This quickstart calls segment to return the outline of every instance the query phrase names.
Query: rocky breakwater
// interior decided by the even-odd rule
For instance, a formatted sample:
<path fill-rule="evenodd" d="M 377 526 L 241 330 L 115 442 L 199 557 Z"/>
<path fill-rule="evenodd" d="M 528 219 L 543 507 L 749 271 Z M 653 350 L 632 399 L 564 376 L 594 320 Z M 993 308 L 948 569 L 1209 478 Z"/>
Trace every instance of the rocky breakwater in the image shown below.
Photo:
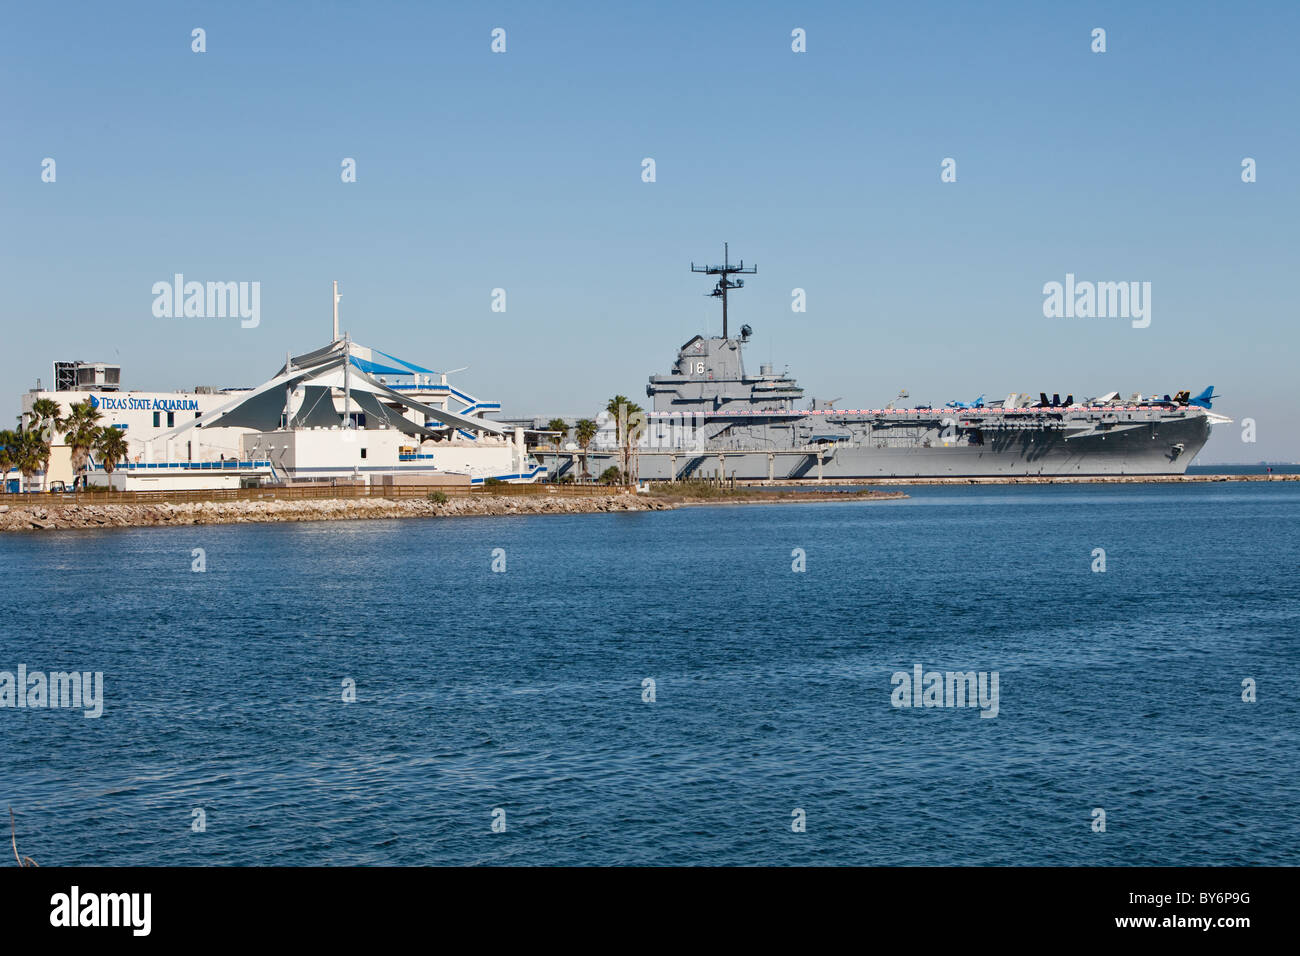
<path fill-rule="evenodd" d="M 253 500 L 123 504 L 72 503 L 44 500 L 0 504 L 0 531 L 18 531 L 128 527 L 424 517 L 489 516 L 618 512 L 671 510 L 673 504 L 637 494 L 604 494 L 585 496 L 541 494 L 522 496 L 484 494 L 449 498 L 444 503 L 422 498 L 296 499 L 265 498 Z"/>

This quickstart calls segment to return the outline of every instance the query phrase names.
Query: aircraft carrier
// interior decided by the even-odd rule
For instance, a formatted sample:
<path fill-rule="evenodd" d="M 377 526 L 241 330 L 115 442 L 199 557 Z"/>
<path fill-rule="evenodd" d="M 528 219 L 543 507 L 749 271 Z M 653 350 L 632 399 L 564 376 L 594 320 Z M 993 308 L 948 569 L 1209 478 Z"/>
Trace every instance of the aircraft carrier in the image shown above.
<path fill-rule="evenodd" d="M 728 334 L 727 295 L 745 284 L 737 275 L 755 273 L 757 267 L 731 263 L 725 247 L 722 265 L 692 266 L 692 271 L 720 277 L 710 295 L 722 300 L 722 336 L 697 335 L 680 347 L 670 373 L 650 376 L 646 391 L 651 407 L 601 417 L 601 430 L 585 452 L 573 444 L 536 450 L 556 478 L 598 476 L 612 465 L 647 480 L 724 479 L 782 481 L 893 478 L 1137 475 L 1182 475 L 1209 438 L 1212 425 L 1232 421 L 1212 411 L 1213 387 L 1193 396 L 1186 390 L 1160 396 L 1106 394 L 1076 402 L 1073 395 L 1012 393 L 997 401 L 952 402 L 942 407 L 844 409 L 813 401 L 801 409 L 803 390 L 794 379 L 764 363 L 756 374 L 745 371 L 743 352 L 753 330 L 745 324 L 736 338 Z"/>

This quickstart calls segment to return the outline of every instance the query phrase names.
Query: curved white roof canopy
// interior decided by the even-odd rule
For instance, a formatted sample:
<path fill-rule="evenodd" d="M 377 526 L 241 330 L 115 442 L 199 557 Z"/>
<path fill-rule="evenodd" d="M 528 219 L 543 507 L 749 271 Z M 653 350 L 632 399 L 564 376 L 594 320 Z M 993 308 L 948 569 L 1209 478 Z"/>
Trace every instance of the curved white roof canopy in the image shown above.
<path fill-rule="evenodd" d="M 354 404 L 371 419 L 412 435 L 437 438 L 442 432 L 416 423 L 388 406 L 394 404 L 420 413 L 428 420 L 439 422 L 448 427 L 499 434 L 507 433 L 504 426 L 477 416 L 459 414 L 425 404 L 382 383 L 356 365 L 354 357 L 370 365 L 371 350 L 339 339 L 328 346 L 290 359 L 275 377 L 201 418 L 192 420 L 156 437 L 169 439 L 192 427 L 240 427 L 269 432 L 280 428 L 287 401 L 286 392 L 303 388 L 305 398 L 291 421 L 295 427 L 326 427 L 341 424 L 342 414 L 334 409 L 333 392 L 347 389 Z"/>

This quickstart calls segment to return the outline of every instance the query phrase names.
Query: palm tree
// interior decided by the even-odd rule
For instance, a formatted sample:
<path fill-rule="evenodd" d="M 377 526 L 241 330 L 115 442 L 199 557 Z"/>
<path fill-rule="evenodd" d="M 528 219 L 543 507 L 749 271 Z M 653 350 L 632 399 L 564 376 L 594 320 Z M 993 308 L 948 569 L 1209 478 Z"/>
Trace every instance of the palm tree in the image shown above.
<path fill-rule="evenodd" d="M 569 430 L 569 425 L 564 419 L 556 417 L 552 419 L 547 423 L 546 430 L 555 434 L 551 435 L 549 441 L 553 446 L 556 454 L 555 467 L 555 472 L 558 473 L 559 469 L 559 452 L 561 445 Z"/>
<path fill-rule="evenodd" d="M 48 488 L 49 457 L 52 452 L 52 445 L 58 432 L 64 428 L 66 423 L 62 416 L 61 407 L 57 401 L 47 398 L 40 398 L 34 401 L 30 412 L 31 418 L 29 427 L 44 439 L 49 450 L 43 460 L 43 471 L 45 475 L 44 486 Z"/>
<path fill-rule="evenodd" d="M 33 476 L 39 473 L 50 454 L 49 443 L 44 440 L 38 432 L 30 430 L 19 431 L 14 464 L 23 476 L 25 490 L 30 490 Z"/>
<path fill-rule="evenodd" d="M 642 408 L 623 395 L 617 394 L 607 402 L 606 410 L 614 419 L 617 424 L 618 437 L 623 463 L 622 473 L 625 481 L 629 483 L 632 479 L 630 464 L 634 446 L 643 422 Z"/>
<path fill-rule="evenodd" d="M 587 455 L 590 444 L 594 439 L 598 431 L 598 427 L 595 421 L 586 418 L 578 420 L 575 426 L 575 438 L 582 452 L 582 476 L 586 478 L 590 477 L 589 472 Z"/>
<path fill-rule="evenodd" d="M 75 488 L 91 452 L 95 446 L 99 430 L 100 412 L 91 406 L 87 400 L 72 405 L 64 426 L 66 430 L 65 441 L 70 446 Z"/>
<path fill-rule="evenodd" d="M 0 491 L 8 490 L 6 481 L 8 473 L 15 465 L 17 456 L 18 434 L 12 430 L 0 430 Z"/>
<path fill-rule="evenodd" d="M 106 475 L 111 475 L 119 462 L 125 459 L 128 453 L 128 447 L 126 439 L 121 430 L 111 427 L 104 427 L 99 429 L 95 443 L 94 450 L 104 468 Z"/>

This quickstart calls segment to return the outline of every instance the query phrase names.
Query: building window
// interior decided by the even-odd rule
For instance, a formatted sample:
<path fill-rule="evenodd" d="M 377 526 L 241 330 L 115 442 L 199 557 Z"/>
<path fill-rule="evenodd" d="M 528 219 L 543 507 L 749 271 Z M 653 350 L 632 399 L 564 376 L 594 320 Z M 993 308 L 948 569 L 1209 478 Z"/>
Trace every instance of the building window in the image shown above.
<path fill-rule="evenodd" d="M 363 460 L 367 458 L 367 448 L 360 448 L 360 456 Z"/>
<path fill-rule="evenodd" d="M 170 410 L 167 414 L 167 424 L 169 428 L 174 427 L 175 423 L 175 413 Z"/>
<path fill-rule="evenodd" d="M 156 411 L 153 414 L 153 427 L 160 427 L 160 412 Z"/>

